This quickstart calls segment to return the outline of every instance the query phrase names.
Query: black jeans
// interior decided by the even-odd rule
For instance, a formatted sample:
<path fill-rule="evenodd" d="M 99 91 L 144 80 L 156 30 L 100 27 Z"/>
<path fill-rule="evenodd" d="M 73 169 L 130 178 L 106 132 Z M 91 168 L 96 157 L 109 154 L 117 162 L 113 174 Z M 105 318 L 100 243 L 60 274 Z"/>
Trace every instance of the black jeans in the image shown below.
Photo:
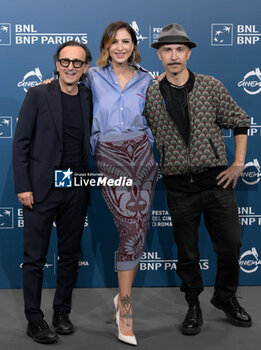
<path fill-rule="evenodd" d="M 88 194 L 85 189 L 56 189 L 51 191 L 41 203 L 35 203 L 32 210 L 23 206 L 24 224 L 24 251 L 23 274 L 23 286 L 26 318 L 30 322 L 42 319 L 44 316 L 40 307 L 43 276 L 43 269 L 46 262 L 46 258 L 54 217 L 56 220 L 56 228 L 58 240 L 58 253 L 59 259 L 57 265 L 57 285 L 53 303 L 53 307 L 54 311 L 60 311 L 71 312 L 71 305 L 72 293 L 77 274 L 78 264 L 78 256 L 80 252 L 80 244 L 87 210 Z"/>
<path fill-rule="evenodd" d="M 237 203 L 234 192 L 231 188 L 225 189 L 218 187 L 195 193 L 189 193 L 173 190 L 167 187 L 167 201 L 171 216 L 174 230 L 174 236 L 178 249 L 178 255 L 177 272 L 182 281 L 181 291 L 185 292 L 185 296 L 188 303 L 200 294 L 203 289 L 203 284 L 201 272 L 199 264 L 200 256 L 198 245 L 198 229 L 200 224 L 201 214 L 204 214 L 204 221 L 211 238 L 214 249 L 217 255 L 217 273 L 215 283 L 215 293 L 221 300 L 225 300 L 235 294 L 237 289 L 239 277 L 239 266 L 238 262 L 241 243 L 241 232 L 239 223 Z"/>

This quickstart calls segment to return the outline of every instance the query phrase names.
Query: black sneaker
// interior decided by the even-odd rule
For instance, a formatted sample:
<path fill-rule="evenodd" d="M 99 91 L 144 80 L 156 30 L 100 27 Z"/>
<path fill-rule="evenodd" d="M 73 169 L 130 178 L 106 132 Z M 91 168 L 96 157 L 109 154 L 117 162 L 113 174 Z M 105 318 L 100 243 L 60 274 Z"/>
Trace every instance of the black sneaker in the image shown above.
<path fill-rule="evenodd" d="M 226 301 L 222 301 L 217 297 L 216 296 L 212 297 L 211 302 L 214 306 L 225 313 L 228 320 L 234 325 L 242 327 L 249 327 L 253 324 L 251 318 L 245 310 L 240 305 L 235 295 Z"/>
<path fill-rule="evenodd" d="M 194 304 L 189 306 L 189 309 L 182 325 L 182 326 L 181 330 L 183 334 L 188 335 L 195 335 L 199 333 L 200 333 L 203 322 L 202 312 L 200 307 L 199 304 Z"/>
<path fill-rule="evenodd" d="M 45 320 L 40 320 L 28 323 L 27 330 L 27 335 L 33 338 L 35 342 L 46 344 L 55 342 L 58 338 L 57 334 L 51 330 Z"/>
<path fill-rule="evenodd" d="M 58 312 L 54 312 L 53 319 L 53 323 L 52 323 L 55 329 L 55 330 L 58 334 L 62 334 L 64 335 L 73 333 L 74 331 L 75 330 L 73 325 L 69 318 L 69 316 L 67 312 L 60 311 Z"/>

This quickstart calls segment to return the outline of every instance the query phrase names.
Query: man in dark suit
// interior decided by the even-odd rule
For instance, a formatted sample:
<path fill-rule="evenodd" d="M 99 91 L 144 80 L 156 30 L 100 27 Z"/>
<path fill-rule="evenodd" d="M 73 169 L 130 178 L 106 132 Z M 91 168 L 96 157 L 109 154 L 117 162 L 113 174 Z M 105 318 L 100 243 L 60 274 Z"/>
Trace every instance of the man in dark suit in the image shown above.
<path fill-rule="evenodd" d="M 26 96 L 21 109 L 13 143 L 13 160 L 15 188 L 19 200 L 23 206 L 24 224 L 24 243 L 23 286 L 26 317 L 28 321 L 27 334 L 37 342 L 44 343 L 51 343 L 59 339 L 56 333 L 63 334 L 69 334 L 74 331 L 74 327 L 68 316 L 71 310 L 71 300 L 73 287 L 76 279 L 81 238 L 84 226 L 88 200 L 88 190 L 84 188 L 58 188 L 54 187 L 55 170 L 61 169 L 68 169 L 67 173 L 87 171 L 90 139 L 91 103 L 91 92 L 86 88 L 78 84 L 80 80 L 87 70 L 91 59 L 90 51 L 84 44 L 74 41 L 69 41 L 59 46 L 54 57 L 58 79 L 47 85 L 39 85 L 30 89 Z M 53 303 L 53 325 L 56 332 L 51 330 L 45 321 L 43 313 L 40 308 L 43 273 L 54 218 L 56 222 L 58 243 L 57 286 Z"/>

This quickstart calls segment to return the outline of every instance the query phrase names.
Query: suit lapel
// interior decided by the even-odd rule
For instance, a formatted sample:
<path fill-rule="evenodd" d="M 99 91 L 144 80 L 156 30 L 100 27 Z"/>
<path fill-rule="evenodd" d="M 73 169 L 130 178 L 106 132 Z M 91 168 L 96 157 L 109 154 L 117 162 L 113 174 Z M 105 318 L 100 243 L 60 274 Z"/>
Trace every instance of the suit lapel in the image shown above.
<path fill-rule="evenodd" d="M 48 102 L 52 117 L 54 121 L 60 141 L 63 143 L 63 125 L 62 106 L 62 102 L 60 85 L 58 80 L 56 80 L 50 84 L 50 89 L 47 96 Z M 90 140 L 90 122 L 91 114 L 90 116 L 91 106 L 91 99 L 90 94 L 87 89 L 79 84 L 79 92 L 83 117 L 84 129 L 84 135 L 85 151 L 89 154 Z"/>
<path fill-rule="evenodd" d="M 57 130 L 60 141 L 63 142 L 63 124 L 62 109 L 61 92 L 58 79 L 57 81 L 56 79 L 55 81 L 51 83 L 49 92 L 47 97 L 49 106 L 53 120 Z"/>

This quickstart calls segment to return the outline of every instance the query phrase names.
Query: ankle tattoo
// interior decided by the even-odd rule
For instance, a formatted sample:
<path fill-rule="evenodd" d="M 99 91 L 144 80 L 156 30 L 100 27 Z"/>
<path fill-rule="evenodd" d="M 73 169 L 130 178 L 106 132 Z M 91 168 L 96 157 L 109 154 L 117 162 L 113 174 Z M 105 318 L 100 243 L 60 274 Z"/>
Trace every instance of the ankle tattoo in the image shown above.
<path fill-rule="evenodd" d="M 122 297 L 121 300 L 123 306 L 125 311 L 125 313 L 123 317 L 124 318 L 126 319 L 126 326 L 129 327 L 131 326 L 131 322 L 130 321 L 132 317 L 131 310 L 131 297 L 126 294 L 126 296 Z"/>

